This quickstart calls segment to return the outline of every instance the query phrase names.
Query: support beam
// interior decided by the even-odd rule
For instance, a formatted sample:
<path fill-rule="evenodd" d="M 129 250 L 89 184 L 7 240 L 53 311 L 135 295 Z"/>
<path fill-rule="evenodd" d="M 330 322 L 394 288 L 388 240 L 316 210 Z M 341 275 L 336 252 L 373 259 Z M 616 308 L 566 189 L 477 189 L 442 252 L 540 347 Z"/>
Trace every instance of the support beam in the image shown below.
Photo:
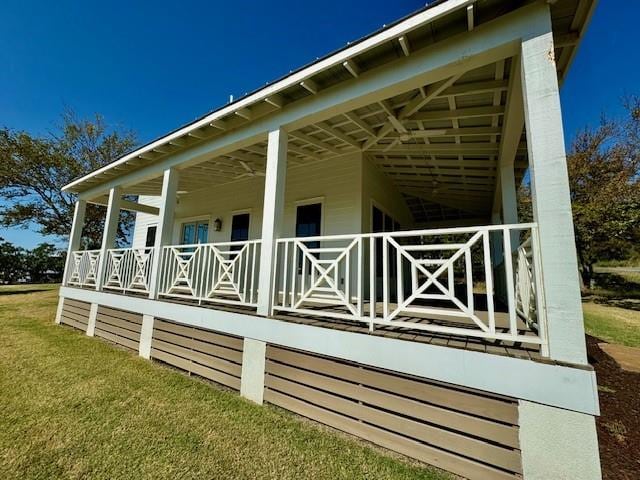
<path fill-rule="evenodd" d="M 66 285 L 70 271 L 70 266 L 73 261 L 73 257 L 72 252 L 80 249 L 81 243 L 82 233 L 84 225 L 87 201 L 80 199 L 76 201 L 67 252 L 65 269 L 62 284 Z"/>
<path fill-rule="evenodd" d="M 281 129 L 270 131 L 268 136 L 267 159 L 264 191 L 263 212 L 262 239 L 259 276 L 257 314 L 265 316 L 270 316 L 273 300 L 273 290 L 272 277 L 275 266 L 274 259 L 276 240 L 280 236 L 282 227 L 286 178 L 287 152 L 287 133 Z"/>
<path fill-rule="evenodd" d="M 121 210 L 145 213 L 155 215 L 159 215 L 159 209 L 156 207 L 122 199 L 120 202 L 120 206 Z M 93 200 L 88 203 L 99 205 L 108 206 L 108 196 L 104 196 Z"/>
<path fill-rule="evenodd" d="M 140 356 L 146 359 L 150 359 L 153 330 L 154 320 L 155 320 L 154 316 L 150 315 L 143 315 L 141 329 L 139 345 L 139 356 Z"/>
<path fill-rule="evenodd" d="M 97 316 L 99 305 L 96 303 L 91 303 L 90 308 L 87 326 L 86 335 L 91 337 L 95 336 L 95 332 Z"/>
<path fill-rule="evenodd" d="M 523 93 L 532 193 L 534 221 L 538 222 L 541 265 L 550 357 L 555 360 L 587 365 L 584 330 L 570 196 L 559 94 L 549 7 L 545 5 L 546 12 L 545 21 L 539 33 L 523 40 L 521 50 Z"/>
<path fill-rule="evenodd" d="M 118 230 L 120 215 L 120 207 L 122 194 L 120 185 L 110 189 L 107 210 L 104 227 L 100 256 L 96 278 L 96 290 L 101 290 L 107 262 L 107 251 L 114 248 Z"/>
<path fill-rule="evenodd" d="M 163 246 L 169 244 L 171 240 L 176 202 L 179 173 L 176 169 L 171 168 L 164 171 L 161 198 L 161 203 L 154 247 L 154 251 L 150 281 L 149 298 L 157 298 L 159 284 L 161 258 Z"/>
<path fill-rule="evenodd" d="M 266 355 L 266 343 L 262 341 L 256 340 L 249 338 L 244 338 L 243 347 L 240 394 L 249 400 L 261 405 L 263 401 L 265 371 Z"/>

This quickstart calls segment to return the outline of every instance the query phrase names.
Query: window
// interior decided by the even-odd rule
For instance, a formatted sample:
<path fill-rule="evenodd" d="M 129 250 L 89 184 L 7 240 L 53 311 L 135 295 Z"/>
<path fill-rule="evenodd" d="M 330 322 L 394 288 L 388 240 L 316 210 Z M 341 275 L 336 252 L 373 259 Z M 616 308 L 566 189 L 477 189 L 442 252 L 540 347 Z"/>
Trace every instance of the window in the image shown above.
<path fill-rule="evenodd" d="M 322 203 L 314 203 L 316 204 L 301 205 L 297 207 L 296 214 L 296 237 L 308 237 L 321 235 L 322 209 Z M 320 241 L 312 241 L 310 242 L 304 242 L 305 246 L 309 248 L 320 248 Z M 302 254 L 298 258 L 298 270 L 300 274 L 302 271 Z"/>
<path fill-rule="evenodd" d="M 146 233 L 145 246 L 146 248 L 150 248 L 154 247 L 155 243 L 156 234 L 157 230 L 157 226 L 148 226 L 147 229 Z"/>
<path fill-rule="evenodd" d="M 208 243 L 208 221 L 199 221 L 197 222 L 191 222 L 182 224 L 182 229 L 181 244 L 186 245 L 200 243 Z"/>

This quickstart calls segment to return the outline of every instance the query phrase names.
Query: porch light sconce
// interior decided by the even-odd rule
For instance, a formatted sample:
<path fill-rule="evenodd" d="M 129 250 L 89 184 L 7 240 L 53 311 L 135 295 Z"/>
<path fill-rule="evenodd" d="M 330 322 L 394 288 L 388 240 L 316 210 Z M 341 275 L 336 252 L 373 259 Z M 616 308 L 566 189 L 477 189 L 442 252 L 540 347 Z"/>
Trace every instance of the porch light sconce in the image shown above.
<path fill-rule="evenodd" d="M 222 225 L 222 221 L 220 218 L 216 218 L 213 223 L 214 229 L 214 231 L 218 232 L 221 231 Z"/>

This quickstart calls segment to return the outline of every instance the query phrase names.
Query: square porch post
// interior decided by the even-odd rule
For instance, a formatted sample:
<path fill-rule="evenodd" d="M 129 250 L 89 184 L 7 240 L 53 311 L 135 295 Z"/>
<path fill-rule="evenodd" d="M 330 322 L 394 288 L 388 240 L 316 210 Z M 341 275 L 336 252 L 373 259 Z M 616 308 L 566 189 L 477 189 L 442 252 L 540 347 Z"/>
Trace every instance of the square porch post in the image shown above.
<path fill-rule="evenodd" d="M 97 273 L 96 278 L 96 290 L 101 290 L 104 280 L 104 276 L 107 263 L 107 254 L 108 250 L 114 248 L 118 229 L 120 214 L 122 192 L 121 187 L 117 186 L 110 189 L 104 228 Z"/>
<path fill-rule="evenodd" d="M 546 5 L 547 11 L 545 24 L 539 33 L 523 39 L 521 46 L 521 76 L 530 171 L 534 221 L 538 224 L 542 280 L 545 303 L 550 357 L 557 360 L 586 365 L 587 361 L 577 261 L 563 129 L 550 14 Z"/>
<path fill-rule="evenodd" d="M 175 210 L 177 198 L 177 193 L 179 178 L 179 172 L 174 168 L 170 168 L 164 171 L 161 195 L 161 204 L 159 210 L 159 219 L 156 232 L 152 262 L 152 267 L 150 279 L 149 297 L 153 299 L 157 298 L 161 271 L 161 265 L 162 247 L 171 243 Z"/>
<path fill-rule="evenodd" d="M 79 250 L 81 245 L 81 241 L 85 218 L 87 201 L 80 199 L 78 199 L 75 204 L 74 214 L 72 222 L 71 232 L 70 233 L 65 267 L 62 284 L 66 286 L 70 273 L 70 267 L 72 260 L 73 252 Z"/>
<path fill-rule="evenodd" d="M 273 274 L 276 266 L 274 260 L 276 240 L 281 234 L 283 217 L 287 159 L 287 133 L 280 128 L 268 133 L 268 141 L 263 210 L 262 239 L 259 276 L 257 314 L 265 316 L 270 315 L 274 296 Z"/>

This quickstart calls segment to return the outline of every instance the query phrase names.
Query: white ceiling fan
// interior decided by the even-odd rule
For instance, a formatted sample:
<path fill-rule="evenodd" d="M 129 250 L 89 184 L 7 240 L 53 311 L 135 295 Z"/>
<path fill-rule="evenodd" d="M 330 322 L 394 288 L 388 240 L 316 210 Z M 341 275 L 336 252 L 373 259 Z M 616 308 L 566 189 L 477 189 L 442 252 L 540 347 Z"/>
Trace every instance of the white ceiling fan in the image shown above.
<path fill-rule="evenodd" d="M 256 171 L 252 168 L 245 162 L 243 161 L 239 161 L 239 162 L 243 167 L 247 171 L 233 178 L 238 179 L 246 177 L 255 177 L 260 176 L 264 177 L 265 173 L 264 172 Z"/>

